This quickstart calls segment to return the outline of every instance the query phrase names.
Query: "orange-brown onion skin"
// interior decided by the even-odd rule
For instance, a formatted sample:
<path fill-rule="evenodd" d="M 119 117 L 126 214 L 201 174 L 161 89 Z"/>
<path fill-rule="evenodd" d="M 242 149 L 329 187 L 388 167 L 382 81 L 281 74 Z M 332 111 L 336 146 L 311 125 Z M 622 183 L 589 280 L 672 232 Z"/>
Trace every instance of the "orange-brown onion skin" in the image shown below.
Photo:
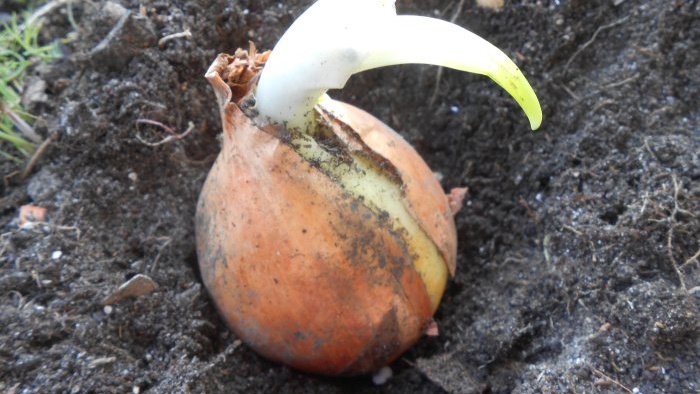
<path fill-rule="evenodd" d="M 327 176 L 301 158 L 290 146 L 254 126 L 234 103 L 226 103 L 222 109 L 224 132 L 223 148 L 204 185 L 197 208 L 196 221 L 197 250 L 202 278 L 223 318 L 236 335 L 263 356 L 304 371 L 327 375 L 355 375 L 371 372 L 393 361 L 418 340 L 431 321 L 433 313 L 424 283 L 412 265 L 413 259 L 401 234 L 393 230 L 387 220 L 374 213 Z M 376 131 L 385 134 L 378 143 L 392 149 L 405 145 L 415 157 L 403 157 L 414 167 L 419 160 L 420 172 L 407 168 L 401 178 L 416 173 L 431 179 L 413 179 L 417 186 L 434 188 L 424 195 L 422 204 L 433 203 L 433 210 L 423 222 L 430 221 L 433 226 L 443 222 L 442 237 L 453 239 L 451 249 L 456 249 L 456 236 L 446 197 L 429 169 L 407 143 L 393 132 Z M 380 131 L 388 128 L 369 114 L 353 108 L 360 128 L 375 123 Z M 440 252 L 454 259 L 454 250 Z M 437 220 L 435 211 L 445 219 Z"/>

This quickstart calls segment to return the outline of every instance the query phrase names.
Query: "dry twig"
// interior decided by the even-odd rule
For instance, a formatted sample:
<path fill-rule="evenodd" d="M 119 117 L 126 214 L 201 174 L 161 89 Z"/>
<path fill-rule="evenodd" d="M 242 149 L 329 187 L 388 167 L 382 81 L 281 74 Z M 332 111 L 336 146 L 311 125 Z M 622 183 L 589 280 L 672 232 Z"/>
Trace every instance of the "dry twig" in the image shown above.
<path fill-rule="evenodd" d="M 162 49 L 168 41 L 179 38 L 188 38 L 193 37 L 189 28 L 187 28 L 182 32 L 170 34 L 163 37 L 158 41 L 158 47 Z"/>
<path fill-rule="evenodd" d="M 438 67 L 436 74 L 435 88 L 434 88 L 433 92 L 429 101 L 429 106 L 432 107 L 436 100 L 439 92 L 440 84 L 443 72 L 443 67 Z M 455 11 L 452 16 L 450 20 L 451 23 L 455 23 L 456 19 L 458 18 L 462 11 L 465 0 L 460 0 Z"/>
<path fill-rule="evenodd" d="M 680 186 L 676 177 L 675 174 L 671 175 L 674 189 L 673 197 L 674 207 L 669 217 L 669 229 L 667 233 L 667 253 L 670 261 L 677 275 L 678 275 L 681 287 L 684 292 L 688 291 L 685 283 L 684 276 L 681 270 L 686 264 L 697 259 L 698 255 L 700 255 L 700 251 L 694 256 L 687 260 L 683 265 L 679 265 L 673 253 L 673 238 L 676 221 L 676 215 L 680 213 L 685 215 L 694 216 L 692 213 L 681 208 L 678 203 L 678 195 L 680 190 Z"/>
<path fill-rule="evenodd" d="M 194 124 L 190 121 L 188 123 L 188 127 L 185 131 L 181 133 L 177 133 L 174 129 L 160 122 L 152 120 L 146 119 L 139 119 L 135 122 L 138 124 L 147 124 L 159 127 L 165 131 L 166 133 L 170 134 L 163 139 L 159 141 L 155 142 L 149 142 L 144 140 L 140 135 L 136 134 L 136 138 L 142 143 L 148 146 L 154 147 L 162 145 L 170 142 L 176 140 L 180 140 L 184 138 L 191 133 L 194 129 Z"/>
<path fill-rule="evenodd" d="M 25 121 L 16 113 L 6 105 L 0 100 L 0 113 L 4 113 L 10 120 L 15 127 L 27 138 L 36 144 L 42 143 L 42 137 L 37 134 L 35 130 Z"/>
<path fill-rule="evenodd" d="M 20 30 L 24 30 L 25 27 L 36 23 L 50 13 L 64 5 L 70 5 L 75 0 L 56 0 L 48 2 L 39 8 L 27 18 L 23 24 L 19 26 Z"/>
<path fill-rule="evenodd" d="M 45 153 L 51 143 L 59 137 L 54 133 L 47 138 L 40 144 L 31 157 L 25 166 L 24 170 L 20 174 L 21 179 L 26 179 L 31 173 L 38 162 Z"/>
<path fill-rule="evenodd" d="M 633 391 L 618 381 L 605 374 L 605 373 L 596 368 L 592 366 L 591 365 L 591 370 L 596 374 L 600 376 L 606 380 L 616 385 L 628 393 L 633 394 Z"/>
<path fill-rule="evenodd" d="M 606 25 L 601 26 L 597 29 L 589 40 L 580 47 L 577 50 L 566 63 L 564 69 L 564 73 L 567 72 L 570 65 L 576 57 L 577 57 L 587 48 L 594 43 L 598 35 L 603 31 L 624 23 L 625 21 L 629 19 L 629 16 L 626 16 Z"/>
<path fill-rule="evenodd" d="M 679 268 L 683 269 L 685 267 L 689 265 L 694 262 L 696 262 L 700 263 L 700 248 L 696 253 L 685 261 Z"/>

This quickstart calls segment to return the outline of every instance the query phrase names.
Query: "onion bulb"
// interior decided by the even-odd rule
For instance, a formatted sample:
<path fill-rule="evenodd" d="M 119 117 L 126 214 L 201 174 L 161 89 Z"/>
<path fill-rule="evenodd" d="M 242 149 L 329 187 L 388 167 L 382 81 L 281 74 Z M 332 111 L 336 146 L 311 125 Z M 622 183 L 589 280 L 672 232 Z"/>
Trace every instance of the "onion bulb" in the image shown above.
<path fill-rule="evenodd" d="M 505 54 L 481 38 L 457 26 L 431 18 L 396 15 L 393 0 L 319 0 L 289 28 L 272 52 L 238 51 L 233 55 L 220 54 L 205 75 L 215 91 L 223 123 L 223 147 L 207 178 L 197 206 L 196 219 L 197 251 L 202 279 L 225 322 L 245 343 L 267 358 L 304 371 L 327 375 L 353 375 L 374 372 L 397 358 L 429 330 L 435 331 L 433 316 L 438 307 L 449 276 L 455 273 L 457 240 L 453 216 L 459 205 L 459 189 L 446 196 L 435 176 L 413 148 L 394 131 L 364 110 L 330 99 L 325 93 L 330 88 L 341 88 L 353 73 L 376 67 L 405 63 L 435 64 L 488 75 L 507 90 L 524 109 L 534 129 L 542 122 L 538 99 L 520 71 Z"/>

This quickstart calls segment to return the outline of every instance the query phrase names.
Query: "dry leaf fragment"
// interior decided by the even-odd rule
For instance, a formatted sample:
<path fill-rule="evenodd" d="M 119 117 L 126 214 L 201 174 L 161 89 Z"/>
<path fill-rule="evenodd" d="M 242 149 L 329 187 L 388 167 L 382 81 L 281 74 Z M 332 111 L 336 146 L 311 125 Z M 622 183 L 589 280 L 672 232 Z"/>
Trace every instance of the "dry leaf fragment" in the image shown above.
<path fill-rule="evenodd" d="M 123 284 L 113 293 L 102 301 L 102 305 L 116 304 L 126 299 L 131 297 L 135 298 L 144 295 L 148 294 L 156 290 L 159 286 L 149 277 L 142 274 L 138 274 Z"/>
<path fill-rule="evenodd" d="M 504 4 L 504 0 L 477 0 L 477 5 L 481 7 L 488 8 L 494 10 L 499 10 L 503 8 Z"/>
<path fill-rule="evenodd" d="M 452 188 L 447 196 L 450 209 L 453 215 L 455 215 L 462 209 L 464 199 L 468 193 L 468 188 L 464 187 L 459 187 L 457 188 Z"/>
<path fill-rule="evenodd" d="M 19 224 L 20 228 L 26 228 L 36 223 L 42 223 L 46 221 L 46 217 L 47 209 L 43 207 L 32 205 L 27 204 L 20 207 L 19 216 Z"/>

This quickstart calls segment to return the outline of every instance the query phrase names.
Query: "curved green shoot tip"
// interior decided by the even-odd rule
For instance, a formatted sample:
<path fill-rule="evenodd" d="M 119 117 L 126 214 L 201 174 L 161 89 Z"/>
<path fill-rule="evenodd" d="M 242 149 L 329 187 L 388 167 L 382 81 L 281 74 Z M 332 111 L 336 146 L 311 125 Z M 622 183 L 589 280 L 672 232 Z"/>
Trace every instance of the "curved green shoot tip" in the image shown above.
<path fill-rule="evenodd" d="M 396 16 L 393 0 L 319 0 L 297 19 L 276 45 L 264 68 L 256 91 L 258 112 L 272 121 L 286 122 L 293 127 L 303 127 L 311 123 L 311 111 L 328 89 L 343 87 L 352 74 L 378 67 L 408 63 L 431 64 L 489 76 L 515 99 L 524 111 L 533 129 L 538 129 L 542 120 L 542 113 L 536 94 L 520 70 L 507 55 L 484 39 L 459 26 L 437 19 L 415 16 Z"/>

